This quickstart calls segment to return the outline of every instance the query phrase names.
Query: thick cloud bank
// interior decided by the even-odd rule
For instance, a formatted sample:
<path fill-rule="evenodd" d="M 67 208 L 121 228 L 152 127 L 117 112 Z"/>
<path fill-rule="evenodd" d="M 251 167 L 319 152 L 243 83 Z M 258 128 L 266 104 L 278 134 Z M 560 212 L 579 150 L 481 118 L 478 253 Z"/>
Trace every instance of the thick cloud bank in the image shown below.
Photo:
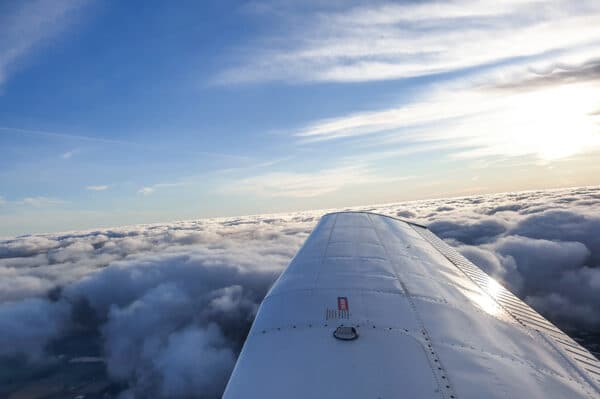
<path fill-rule="evenodd" d="M 313 216 L 288 215 L 281 218 L 250 218 L 176 223 L 57 235 L 22 237 L 0 243 L 0 358 L 20 357 L 22 363 L 30 367 L 58 361 L 64 351 L 72 358 L 100 355 L 104 361 L 108 380 L 116 383 L 119 397 L 216 397 L 220 396 L 259 304 L 270 286 L 310 232 L 316 220 Z M 68 344 L 69 340 L 83 343 L 73 352 Z M 101 342 L 96 352 L 94 336 Z M 0 390 L 0 396 L 8 392 Z"/>
<path fill-rule="evenodd" d="M 207 220 L 159 225 L 145 225 L 108 230 L 20 237 L 0 243 L 0 360 L 25 367 L 54 367 L 91 358 L 101 361 L 105 376 L 104 395 L 125 397 L 218 397 L 222 391 L 262 297 L 305 239 L 323 212 L 315 211 L 293 214 Z M 401 203 L 367 208 L 375 211 L 427 223 L 431 229 L 561 327 L 579 333 L 596 334 L 600 333 L 600 188 L 527 192 Z M 0 396 L 17 391 L 33 380 L 11 378 L 1 381 Z"/>

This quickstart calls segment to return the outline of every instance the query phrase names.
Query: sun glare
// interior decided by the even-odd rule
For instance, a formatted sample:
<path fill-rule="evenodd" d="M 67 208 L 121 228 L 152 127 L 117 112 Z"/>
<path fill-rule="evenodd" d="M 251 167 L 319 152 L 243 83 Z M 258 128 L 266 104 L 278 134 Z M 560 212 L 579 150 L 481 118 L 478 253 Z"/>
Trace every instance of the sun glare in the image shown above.
<path fill-rule="evenodd" d="M 599 113 L 600 107 L 600 90 L 596 87 L 584 87 L 580 85 L 566 85 L 561 87 L 518 94 L 510 98 L 511 104 L 507 104 L 509 108 L 506 116 L 507 129 L 510 133 L 511 145 L 515 145 L 513 149 L 521 153 L 532 153 L 545 160 L 553 160 L 570 156 L 587 151 L 600 145 Z"/>

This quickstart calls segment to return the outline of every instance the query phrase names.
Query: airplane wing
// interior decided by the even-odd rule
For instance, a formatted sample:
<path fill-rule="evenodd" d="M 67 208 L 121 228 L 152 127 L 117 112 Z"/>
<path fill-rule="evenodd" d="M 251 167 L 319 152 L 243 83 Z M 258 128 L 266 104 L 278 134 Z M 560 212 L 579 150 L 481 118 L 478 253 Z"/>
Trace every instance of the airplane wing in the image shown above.
<path fill-rule="evenodd" d="M 504 398 L 600 398 L 600 362 L 589 352 L 424 227 L 378 214 L 362 212 L 344 212 L 325 215 L 263 301 L 227 386 L 223 398 L 383 398 Z"/>

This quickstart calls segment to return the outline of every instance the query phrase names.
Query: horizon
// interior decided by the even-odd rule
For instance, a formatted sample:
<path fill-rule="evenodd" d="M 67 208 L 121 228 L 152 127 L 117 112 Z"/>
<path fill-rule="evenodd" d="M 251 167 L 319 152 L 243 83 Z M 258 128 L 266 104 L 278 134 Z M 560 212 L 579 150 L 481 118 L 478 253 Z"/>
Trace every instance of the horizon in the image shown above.
<path fill-rule="evenodd" d="M 541 192 L 557 192 L 584 189 L 592 189 L 599 188 L 599 185 L 590 185 L 588 186 L 558 187 L 544 188 L 534 188 L 525 190 L 498 192 L 479 193 L 464 195 L 432 197 L 428 198 L 421 198 L 399 201 L 386 202 L 366 204 L 358 204 L 340 207 L 284 210 L 285 211 L 233 215 L 213 216 L 183 219 L 164 220 L 129 224 L 99 226 L 92 228 L 36 232 L 10 236 L 0 236 L 0 240 L 7 241 L 32 236 L 60 235 L 72 233 L 85 233 L 141 227 L 158 226 L 176 223 L 180 223 L 202 221 L 226 221 L 230 219 L 238 218 L 242 219 L 255 217 L 278 216 L 287 216 L 302 213 L 307 213 L 312 214 L 322 212 L 328 213 L 329 212 L 351 211 L 369 208 L 404 205 L 409 205 L 412 203 L 422 203 L 433 202 L 443 200 L 449 200 L 466 199 L 478 196 L 486 196 L 490 197 L 511 194 L 523 194 Z M 401 220 L 410 220 L 401 218 Z"/>

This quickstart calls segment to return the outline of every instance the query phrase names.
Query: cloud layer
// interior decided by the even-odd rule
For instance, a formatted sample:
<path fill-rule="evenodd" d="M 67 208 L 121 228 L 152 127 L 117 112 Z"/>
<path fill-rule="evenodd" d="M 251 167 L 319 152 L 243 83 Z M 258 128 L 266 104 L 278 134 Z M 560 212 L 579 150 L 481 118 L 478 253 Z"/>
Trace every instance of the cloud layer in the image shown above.
<path fill-rule="evenodd" d="M 123 387 L 122 397 L 188 397 L 191 391 L 204 397 L 219 397 L 259 305 L 269 287 L 307 236 L 316 220 L 313 216 L 300 215 L 271 218 L 264 217 L 175 223 L 167 225 L 150 225 L 99 231 L 79 232 L 59 235 L 27 236 L 0 242 L 0 359 L 23 358 L 31 365 L 55 361 L 61 353 L 51 348 L 52 344 L 83 332 L 88 336 L 99 336 L 108 377 Z M 74 354 L 78 357 L 96 355 L 83 352 Z M 93 345 L 85 344 L 84 350 L 93 351 Z"/>
<path fill-rule="evenodd" d="M 98 337 L 101 356 L 105 362 L 107 377 L 118 385 L 121 397 L 214 397 L 220 395 L 261 300 L 272 283 L 300 246 L 324 211 L 205 220 L 61 234 L 25 236 L 0 242 L 0 362 L 20 357 L 26 366 L 50 362 L 61 354 L 57 344 L 76 334 Z M 599 333 L 600 323 L 600 187 L 562 190 L 539 191 L 410 202 L 362 208 L 427 223 L 432 230 L 457 248 L 466 256 L 560 326 L 576 333 Z M 94 356 L 83 346 L 76 356 Z"/>

